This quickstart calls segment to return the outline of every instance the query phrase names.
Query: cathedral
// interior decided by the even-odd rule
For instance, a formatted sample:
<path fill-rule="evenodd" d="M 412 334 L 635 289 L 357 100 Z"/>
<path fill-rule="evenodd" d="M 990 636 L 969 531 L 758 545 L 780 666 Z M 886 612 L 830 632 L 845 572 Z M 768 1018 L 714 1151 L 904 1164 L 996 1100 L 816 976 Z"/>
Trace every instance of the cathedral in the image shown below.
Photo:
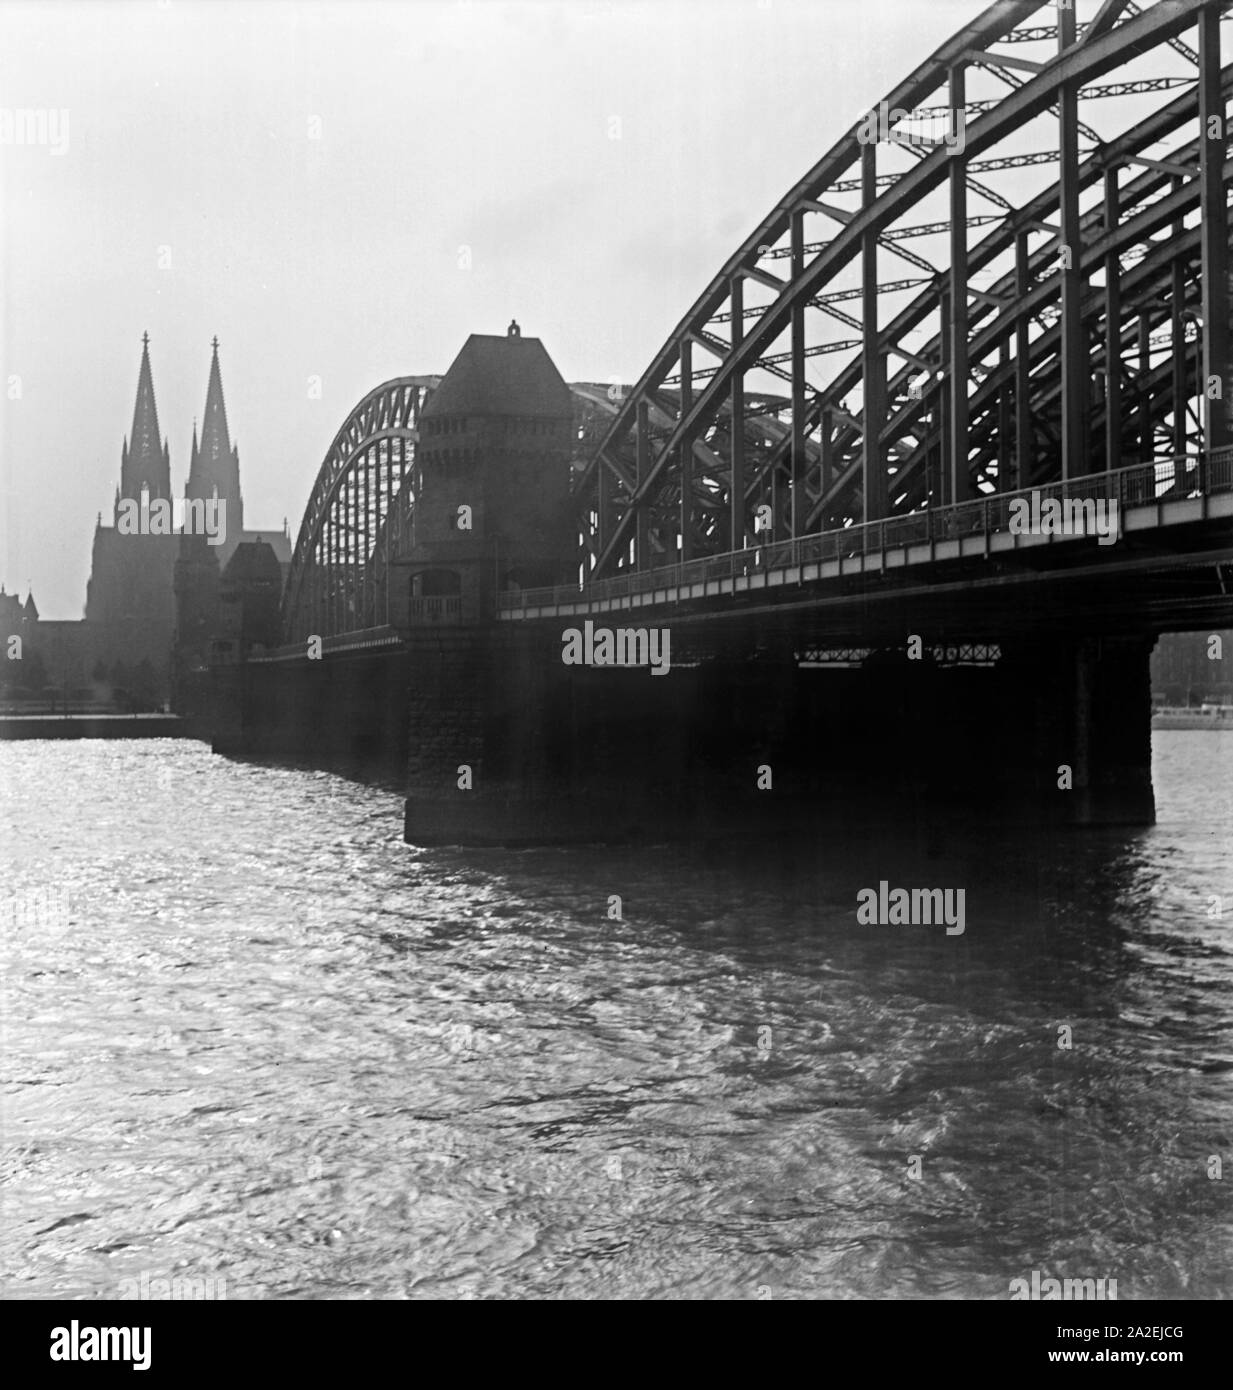
<path fill-rule="evenodd" d="M 222 387 L 218 339 L 214 338 L 200 438 L 194 422 L 187 482 L 179 495 L 173 494 L 169 444 L 160 429 L 147 333 L 143 338 L 131 432 L 122 443 L 120 477 L 109 522 L 97 518 L 84 621 L 27 624 L 27 630 L 53 691 L 67 702 L 109 698 L 133 708 L 159 708 L 171 702 L 174 688 L 208 666 L 212 641 L 220 632 L 220 592 L 226 592 L 228 566 L 242 546 L 244 558 L 259 541 L 270 547 L 284 583 L 291 563 L 291 542 L 285 520 L 280 530 L 245 531 L 238 449 L 231 441 Z M 222 524 L 208 536 L 181 523 L 194 512 L 194 504 L 207 504 Z M 144 524 L 161 513 L 177 517 L 174 527 Z M 139 528 L 124 523 L 135 514 L 144 520 Z"/>

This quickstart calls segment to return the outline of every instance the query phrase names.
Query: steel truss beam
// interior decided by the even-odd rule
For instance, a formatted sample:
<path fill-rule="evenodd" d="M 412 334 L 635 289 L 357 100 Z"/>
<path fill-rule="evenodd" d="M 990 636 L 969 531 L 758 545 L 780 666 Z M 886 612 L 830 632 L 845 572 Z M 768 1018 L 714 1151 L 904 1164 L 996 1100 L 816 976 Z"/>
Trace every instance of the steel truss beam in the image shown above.
<path fill-rule="evenodd" d="M 971 117 L 963 153 L 902 145 L 916 162 L 902 173 L 878 168 L 878 146 L 862 146 L 854 129 L 781 201 L 704 292 L 648 367 L 576 479 L 585 576 L 598 577 L 741 544 L 764 505 L 776 540 L 971 495 L 971 491 L 1090 471 L 1093 452 L 1110 468 L 1128 442 L 1156 438 L 1164 416 L 1193 411 L 1186 367 L 1171 401 L 1129 361 L 1144 320 L 1148 339 L 1182 311 L 1228 317 L 1227 149 L 1190 147 L 1156 159 L 1160 141 L 1195 128 L 1200 113 L 1224 114 L 1233 73 L 1218 68 L 1220 5 L 1213 0 L 1176 0 L 1146 9 L 1110 0 L 1085 31 L 1065 9 L 1010 1 L 992 6 L 887 97 L 887 107 L 927 114 L 962 107 Z M 1173 92 L 1181 93 L 1084 157 L 1077 146 L 1081 102 L 1106 96 Z M 922 261 L 917 281 L 878 279 L 878 251 L 903 254 L 903 239 L 945 233 L 950 237 L 949 270 Z M 1057 162 L 1060 183 L 1021 207 L 970 176 Z M 1021 41 L 1023 22 L 1044 8 L 1056 22 L 1038 35 L 1060 45 L 1055 58 L 1011 75 L 995 45 Z M 1104 80 L 1164 44 L 1195 57 L 1198 77 Z M 998 145 L 1050 110 L 1058 113 L 1059 148 L 1027 154 L 998 153 Z M 968 63 L 993 69 L 1012 89 L 992 103 L 967 100 Z M 786 383 L 787 406 L 750 405 L 749 374 L 768 372 Z M 1228 332 L 1204 335 L 1204 375 L 1228 374 Z M 862 337 L 827 340 L 804 315 L 810 307 L 861 331 Z M 906 216 L 948 188 L 951 214 L 945 223 Z M 807 364 L 850 353 L 821 389 L 806 377 Z M 830 241 L 805 240 L 806 218 L 822 214 L 839 224 Z M 971 193 L 993 199 L 1006 216 L 969 216 L 965 202 Z M 878 299 L 891 292 L 915 296 L 887 322 Z M 1228 428 L 1228 414 L 1208 410 L 1204 428 L 1210 443 Z M 859 269 L 859 288 L 827 287 L 844 268 Z M 1193 311 L 1195 264 L 1201 254 L 1206 298 Z M 1211 289 L 1207 265 L 1224 268 L 1223 295 Z M 861 194 L 856 209 L 828 201 L 847 191 Z M 859 318 L 834 306 L 860 298 Z M 994 284 L 972 283 L 987 268 L 999 274 Z M 1146 294 L 1167 298 L 1172 308 L 1145 304 Z M 950 98 L 945 108 L 925 104 L 938 92 Z M 786 261 L 787 279 L 762 267 Z M 1192 29 L 1200 38 L 1197 52 L 1182 40 Z M 1190 218 L 1208 229 L 1199 247 Z M 923 344 L 907 335 L 933 330 Z M 970 246 L 971 230 L 989 233 Z"/>

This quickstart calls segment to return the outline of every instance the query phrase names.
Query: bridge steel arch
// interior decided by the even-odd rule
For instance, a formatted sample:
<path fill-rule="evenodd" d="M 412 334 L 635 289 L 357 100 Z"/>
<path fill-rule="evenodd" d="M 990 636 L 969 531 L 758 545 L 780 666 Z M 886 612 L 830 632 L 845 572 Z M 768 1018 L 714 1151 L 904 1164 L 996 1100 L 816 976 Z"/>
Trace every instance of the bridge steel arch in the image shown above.
<path fill-rule="evenodd" d="M 1085 24 L 1069 9 L 1027 0 L 998 0 L 899 85 L 875 111 L 878 128 L 859 122 L 776 205 L 680 320 L 575 476 L 583 583 L 744 548 L 762 538 L 780 541 L 1171 455 L 1174 490 L 1194 486 L 1203 459 L 1230 445 L 1229 100 L 1233 70 L 1221 62 L 1221 24 L 1228 0 L 1091 0 Z M 1044 188 L 1027 184 L 1038 165 L 1047 170 Z"/>
<path fill-rule="evenodd" d="M 336 637 L 387 625 L 392 563 L 410 542 L 418 480 L 414 467 L 421 414 L 442 378 L 435 375 L 411 375 L 392 379 L 369 391 L 349 413 L 335 435 L 320 466 L 302 520 L 285 589 L 282 611 L 283 641 L 288 644 L 305 643 L 310 636 Z M 573 405 L 573 470 L 580 471 L 617 414 L 625 389 L 612 384 L 581 383 L 570 386 Z"/>
<path fill-rule="evenodd" d="M 384 622 L 386 558 L 397 541 L 399 527 L 408 516 L 413 492 L 406 484 L 413 468 L 419 418 L 427 399 L 441 378 L 433 376 L 406 376 L 387 381 L 364 396 L 340 426 L 321 465 L 300 528 L 284 594 L 283 633 L 286 643 L 377 627 Z"/>

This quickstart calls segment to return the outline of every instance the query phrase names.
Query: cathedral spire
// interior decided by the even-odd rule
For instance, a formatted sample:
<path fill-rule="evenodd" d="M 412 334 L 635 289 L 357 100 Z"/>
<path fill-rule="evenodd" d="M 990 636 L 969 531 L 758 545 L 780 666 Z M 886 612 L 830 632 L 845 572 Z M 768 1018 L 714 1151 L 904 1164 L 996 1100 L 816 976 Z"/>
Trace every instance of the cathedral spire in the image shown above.
<path fill-rule="evenodd" d="M 139 499 L 143 488 L 148 488 L 150 497 L 170 498 L 170 474 L 168 445 L 160 436 L 149 351 L 149 334 L 143 332 L 143 348 L 131 431 L 122 451 L 122 471 L 120 491 L 123 498 Z"/>
<path fill-rule="evenodd" d="M 231 448 L 222 387 L 218 351 L 219 341 L 215 336 L 212 341 L 212 356 L 205 409 L 202 421 L 201 442 L 201 453 L 209 460 L 220 460 L 231 452 Z"/>
<path fill-rule="evenodd" d="M 238 451 L 231 443 L 224 400 L 218 352 L 219 344 L 216 336 L 212 341 L 212 354 L 204 413 L 202 419 L 199 443 L 195 425 L 188 483 L 186 493 L 189 498 L 208 498 L 215 495 L 227 501 L 227 528 L 230 535 L 238 535 L 243 528 L 243 504 L 240 489 Z"/>

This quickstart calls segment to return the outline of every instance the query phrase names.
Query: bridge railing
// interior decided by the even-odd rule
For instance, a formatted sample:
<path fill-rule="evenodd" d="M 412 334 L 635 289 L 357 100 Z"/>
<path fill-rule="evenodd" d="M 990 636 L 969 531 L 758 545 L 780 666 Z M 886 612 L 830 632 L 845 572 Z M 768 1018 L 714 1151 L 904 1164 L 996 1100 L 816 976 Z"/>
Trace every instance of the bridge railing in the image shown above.
<path fill-rule="evenodd" d="M 498 611 L 504 612 L 629 597 L 641 593 L 797 567 L 803 564 L 851 559 L 905 547 L 1010 531 L 1015 502 L 1076 501 L 1117 502 L 1119 509 L 1233 491 L 1233 447 L 1204 453 L 1172 456 L 1123 468 L 1011 491 L 788 540 L 758 544 L 739 550 L 616 576 L 583 586 L 566 585 L 499 594 Z"/>

